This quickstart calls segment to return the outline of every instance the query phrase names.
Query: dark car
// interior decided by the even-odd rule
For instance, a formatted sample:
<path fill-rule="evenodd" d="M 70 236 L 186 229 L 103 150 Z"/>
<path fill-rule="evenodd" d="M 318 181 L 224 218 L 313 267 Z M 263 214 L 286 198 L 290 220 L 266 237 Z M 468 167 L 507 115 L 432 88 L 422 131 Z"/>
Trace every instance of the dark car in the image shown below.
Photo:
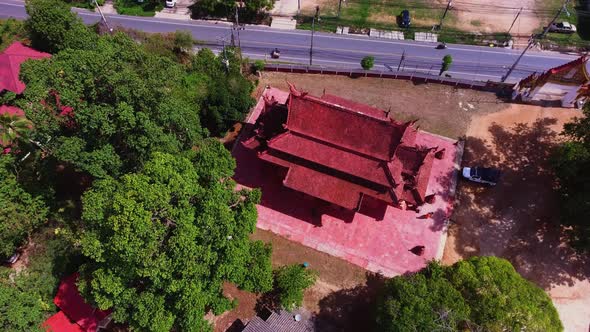
<path fill-rule="evenodd" d="M 492 168 L 481 167 L 475 166 L 477 167 L 464 167 L 462 171 L 463 177 L 471 181 L 486 184 L 491 186 L 495 186 L 499 179 L 501 174 L 500 170 Z"/>
<path fill-rule="evenodd" d="M 408 10 L 403 10 L 400 15 L 399 19 L 399 23 L 400 27 L 405 28 L 411 27 L 410 26 L 411 22 L 410 13 Z"/>

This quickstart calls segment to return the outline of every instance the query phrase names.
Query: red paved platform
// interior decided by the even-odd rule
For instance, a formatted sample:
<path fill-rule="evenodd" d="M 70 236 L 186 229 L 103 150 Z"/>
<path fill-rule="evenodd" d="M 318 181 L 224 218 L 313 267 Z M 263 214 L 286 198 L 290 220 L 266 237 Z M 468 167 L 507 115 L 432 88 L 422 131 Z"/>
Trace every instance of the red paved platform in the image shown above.
<path fill-rule="evenodd" d="M 412 211 L 403 211 L 393 207 L 388 207 L 384 219 L 379 221 L 367 215 L 373 215 L 369 208 L 361 214 L 346 210 L 283 186 L 282 181 L 285 174 L 278 174 L 276 168 L 259 160 L 253 151 L 248 150 L 238 143 L 232 152 L 237 162 L 235 179 L 240 185 L 253 188 L 262 188 L 262 200 L 258 207 L 258 228 L 271 231 L 301 244 L 344 259 L 368 270 L 390 276 L 418 270 L 424 267 L 429 259 L 441 259 L 446 239 L 446 220 L 451 212 L 457 173 L 455 169 L 456 160 L 460 160 L 463 149 L 452 140 L 424 132 L 419 132 L 416 141 L 418 145 L 445 148 L 446 152 L 443 160 L 435 160 L 428 186 L 427 194 L 437 194 L 436 202 L 422 206 L 419 213 Z M 265 90 L 265 94 L 272 95 L 281 103 L 289 96 L 287 92 L 271 88 Z M 248 124 L 253 124 L 260 113 L 264 101 L 259 101 L 247 120 Z M 424 256 L 418 256 L 408 251 L 418 245 L 425 246 Z M 422 217 L 431 211 L 433 215 L 429 218 Z M 244 130 L 249 130 L 251 126 L 246 125 Z"/>

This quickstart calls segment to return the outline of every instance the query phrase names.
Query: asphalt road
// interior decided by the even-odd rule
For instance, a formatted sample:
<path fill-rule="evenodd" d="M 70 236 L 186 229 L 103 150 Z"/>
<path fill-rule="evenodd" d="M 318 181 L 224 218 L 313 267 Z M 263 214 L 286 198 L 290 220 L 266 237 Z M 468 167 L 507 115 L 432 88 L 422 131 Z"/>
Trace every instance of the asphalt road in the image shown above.
<path fill-rule="evenodd" d="M 432 74 L 438 74 L 443 56 L 449 53 L 453 58 L 453 63 L 448 73 L 454 77 L 481 80 L 500 80 L 521 52 L 507 49 L 461 45 L 450 45 L 444 50 L 435 49 L 436 44 L 412 41 L 397 41 L 359 36 L 347 36 L 316 32 L 314 39 L 313 65 L 346 68 L 360 68 L 360 60 L 367 55 L 375 56 L 375 70 L 385 70 L 389 67 L 397 69 L 404 52 L 405 56 L 400 68 L 406 71 L 428 72 Z M 311 32 L 300 30 L 277 30 L 262 26 L 247 26 L 239 32 L 243 54 L 248 57 L 258 59 L 269 58 L 270 51 L 276 47 L 281 51 L 281 61 L 303 64 L 309 64 Z M 171 32 L 177 30 L 189 30 L 196 40 L 203 41 L 208 47 L 219 51 L 224 40 L 229 43 L 231 36 L 231 25 L 221 22 L 191 21 L 117 15 L 106 15 L 108 22 L 114 26 L 121 26 L 149 32 Z M 507 81 L 514 82 L 534 72 L 540 72 L 575 59 L 576 55 L 529 51 Z M 0 0 L 0 18 L 12 17 L 23 20 L 27 17 L 22 0 Z M 81 9 L 74 9 L 86 24 L 97 23 L 101 17 L 97 13 Z"/>

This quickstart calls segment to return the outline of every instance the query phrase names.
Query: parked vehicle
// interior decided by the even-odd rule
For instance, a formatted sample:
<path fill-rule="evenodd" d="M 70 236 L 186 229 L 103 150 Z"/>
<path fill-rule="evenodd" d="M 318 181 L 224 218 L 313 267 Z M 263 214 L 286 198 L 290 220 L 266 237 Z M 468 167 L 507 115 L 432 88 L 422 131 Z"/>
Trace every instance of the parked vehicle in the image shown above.
<path fill-rule="evenodd" d="M 166 0 L 165 5 L 166 3 L 166 7 L 172 8 L 176 6 L 177 2 L 177 0 Z"/>
<path fill-rule="evenodd" d="M 12 255 L 12 256 L 5 260 L 5 263 L 9 265 L 11 265 L 17 262 L 20 257 L 20 253 L 17 252 Z"/>
<path fill-rule="evenodd" d="M 280 56 L 280 50 L 277 49 L 279 48 L 275 48 L 275 49 L 271 51 L 271 58 L 276 59 L 278 59 Z"/>
<path fill-rule="evenodd" d="M 399 26 L 403 28 L 409 28 L 411 23 L 410 12 L 407 10 L 403 10 L 400 15 L 400 17 Z"/>
<path fill-rule="evenodd" d="M 476 166 L 474 167 L 464 167 L 462 171 L 463 177 L 471 181 L 479 183 L 486 184 L 492 186 L 496 185 L 500 177 L 501 173 L 499 169 L 489 168 Z"/>
<path fill-rule="evenodd" d="M 561 33 L 570 34 L 575 33 L 577 30 L 575 25 L 571 24 L 568 22 L 560 22 L 558 23 L 552 23 L 549 27 L 549 32 Z"/>

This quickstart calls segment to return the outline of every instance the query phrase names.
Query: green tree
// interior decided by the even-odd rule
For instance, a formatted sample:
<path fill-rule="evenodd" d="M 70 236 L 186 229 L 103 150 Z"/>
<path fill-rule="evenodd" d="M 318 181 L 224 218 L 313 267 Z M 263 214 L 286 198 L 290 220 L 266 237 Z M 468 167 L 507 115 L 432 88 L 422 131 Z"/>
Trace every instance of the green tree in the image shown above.
<path fill-rule="evenodd" d="M 58 160 L 68 162 L 96 177 L 117 176 L 126 172 L 136 170 L 155 151 L 164 151 L 175 154 L 192 147 L 201 140 L 202 134 L 199 118 L 199 102 L 193 94 L 199 88 L 186 80 L 187 72 L 183 67 L 168 58 L 152 54 L 125 35 L 120 33 L 113 36 L 104 36 L 99 39 L 97 48 L 90 50 L 79 50 L 69 49 L 61 52 L 47 61 L 31 61 L 22 65 L 21 76 L 28 86 L 20 105 L 34 124 L 37 141 L 45 142 L 51 138 L 46 149 Z M 70 115 L 63 115 L 64 105 L 74 109 Z"/>
<path fill-rule="evenodd" d="M 378 301 L 377 314 L 377 323 L 379 331 L 445 331 L 470 330 L 499 331 L 563 331 L 558 315 L 550 299 L 543 290 L 520 276 L 508 261 L 494 257 L 474 257 L 468 260 L 462 261 L 448 267 L 444 267 L 432 261 L 427 268 L 413 275 L 396 277 L 388 281 Z"/>
<path fill-rule="evenodd" d="M 193 15 L 200 16 L 208 16 L 233 18 L 235 13 L 236 3 L 235 1 L 227 0 L 200 0 L 195 2 L 193 9 Z M 244 7 L 239 8 L 239 16 L 241 22 L 250 22 L 257 19 L 258 14 L 264 11 L 267 11 L 272 9 L 274 5 L 274 0 L 253 0 L 244 2 L 243 1 Z"/>
<path fill-rule="evenodd" d="M 41 332 L 42 330 L 40 325 L 44 317 L 43 305 L 34 291 L 21 289 L 16 286 L 11 284 L 7 281 L 0 280 L 0 314 L 0 330 L 8 332 L 21 332 L 36 331 Z"/>
<path fill-rule="evenodd" d="M 453 60 L 451 55 L 445 55 L 443 58 L 441 68 L 439 75 L 439 76 L 443 74 L 442 73 L 450 69 Z"/>
<path fill-rule="evenodd" d="M 577 118 L 572 122 L 565 125 L 563 135 L 568 139 L 557 150 L 553 159 L 554 168 L 559 181 L 559 191 L 561 195 L 561 223 L 570 228 L 570 239 L 575 248 L 579 250 L 589 252 L 590 248 L 590 177 L 588 170 L 590 166 L 590 106 L 587 105 L 584 110 L 584 117 Z"/>
<path fill-rule="evenodd" d="M 14 158 L 9 155 L 0 155 L 0 192 L 0 260 L 10 257 L 18 247 L 22 245 L 34 230 L 40 226 L 46 219 L 48 210 L 43 200 L 40 196 L 35 196 L 26 191 L 19 183 L 16 175 L 14 171 Z"/>
<path fill-rule="evenodd" d="M 203 331 L 211 329 L 203 317 L 209 309 L 220 314 L 232 304 L 221 293 L 222 281 L 227 280 L 253 291 L 267 291 L 270 286 L 270 249 L 262 244 L 250 242 L 249 235 L 254 231 L 256 220 L 256 203 L 260 196 L 259 191 L 235 191 L 235 183 L 231 179 L 234 165 L 228 152 L 216 140 L 207 140 L 194 151 L 187 152 L 185 157 L 156 152 L 139 172 L 125 175 L 120 180 L 108 179 L 96 181 L 83 198 L 83 230 L 80 239 L 83 254 L 91 261 L 81 269 L 89 283 L 81 285 L 82 290 L 101 309 L 113 308 L 114 320 L 128 323 L 134 330 L 151 331 L 168 331 L 173 328 L 184 331 Z"/>
<path fill-rule="evenodd" d="M 361 61 L 361 67 L 365 70 L 369 70 L 373 68 L 374 64 L 374 57 L 372 56 L 365 56 Z"/>
<path fill-rule="evenodd" d="M 32 124 L 26 117 L 19 115 L 5 113 L 0 115 L 0 142 L 5 145 L 10 145 L 18 140 L 26 140 L 29 136 L 31 129 Z"/>
<path fill-rule="evenodd" d="M 173 38 L 174 48 L 175 52 L 180 53 L 186 53 L 190 52 L 195 44 L 195 40 L 194 40 L 190 31 L 185 31 L 177 30 L 174 34 L 174 40 Z"/>
<path fill-rule="evenodd" d="M 192 64 L 192 73 L 206 74 L 206 89 L 207 93 L 202 100 L 201 118 L 201 122 L 213 135 L 219 135 L 223 133 L 236 122 L 243 120 L 250 108 L 254 105 L 254 101 L 251 95 L 254 87 L 252 83 L 245 78 L 240 72 L 241 64 L 236 50 L 229 48 L 217 57 L 208 49 L 201 49 L 195 57 Z M 224 58 L 227 58 L 229 66 L 224 65 Z"/>
<path fill-rule="evenodd" d="M 11 44 L 13 41 L 21 39 L 27 37 L 27 32 L 22 22 L 13 18 L 11 18 L 4 20 L 0 20 L 0 51 L 4 50 L 4 48 Z"/>
<path fill-rule="evenodd" d="M 92 49 L 96 48 L 97 35 L 86 27 L 81 20 L 81 19 L 71 12 L 69 7 L 64 1 L 56 0 L 26 0 L 26 10 L 29 17 L 26 23 L 34 47 L 40 50 L 53 53 L 70 48 L 77 49 Z"/>
<path fill-rule="evenodd" d="M 278 269 L 275 274 L 275 285 L 279 301 L 282 307 L 288 310 L 291 310 L 300 306 L 301 306 L 303 299 L 303 291 L 314 284 L 316 280 L 316 273 L 300 264 L 293 264 L 295 265 L 284 266 Z"/>

